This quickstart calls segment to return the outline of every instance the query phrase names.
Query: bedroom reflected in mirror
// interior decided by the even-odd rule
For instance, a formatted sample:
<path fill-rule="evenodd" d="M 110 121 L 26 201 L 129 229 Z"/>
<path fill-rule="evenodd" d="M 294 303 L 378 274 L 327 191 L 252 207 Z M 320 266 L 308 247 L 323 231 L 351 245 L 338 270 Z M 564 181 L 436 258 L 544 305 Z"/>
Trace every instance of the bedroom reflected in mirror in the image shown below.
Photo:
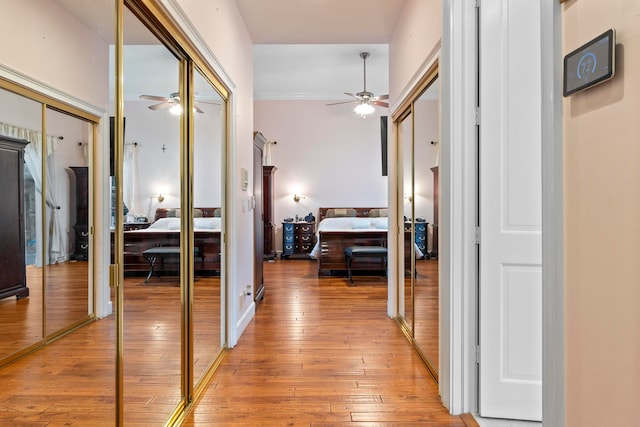
<path fill-rule="evenodd" d="M 413 205 L 415 220 L 411 222 L 414 243 L 422 255 L 416 258 L 414 280 L 414 336 L 415 344 L 426 360 L 429 368 L 437 379 L 439 370 L 439 274 L 437 254 L 438 192 L 437 172 L 439 161 L 439 147 L 436 141 L 440 141 L 440 115 L 438 79 L 436 77 L 414 102 L 413 110 L 415 115 L 414 136 L 414 153 L 413 157 L 414 181 Z"/>
<path fill-rule="evenodd" d="M 222 271 L 223 247 L 222 240 L 224 175 L 223 174 L 223 148 L 226 132 L 226 103 L 206 77 L 196 70 L 194 74 L 195 99 L 199 109 L 194 116 L 194 156 L 193 187 L 194 245 L 200 256 L 194 258 L 193 297 L 193 356 L 192 363 L 194 387 L 198 385 L 200 381 L 221 353 L 225 342 L 223 324 Z M 211 207 L 211 211 L 200 207 Z"/>
<path fill-rule="evenodd" d="M 27 348 L 43 341 L 43 284 L 42 253 L 44 246 L 41 226 L 43 201 L 40 192 L 41 165 L 38 161 L 36 146 L 30 144 L 38 144 L 41 131 L 41 103 L 0 88 L 0 168 L 1 196 L 0 214 L 3 230 L 1 252 L 3 267 L 0 277 L 0 366 L 9 361 Z"/>
<path fill-rule="evenodd" d="M 47 130 L 52 136 L 46 137 L 51 153 L 46 164 L 46 225 L 45 234 L 47 238 L 44 259 L 47 322 L 46 327 L 47 336 L 54 336 L 87 319 L 93 311 L 93 303 L 90 299 L 89 265 L 91 260 L 90 213 L 90 200 L 89 182 L 90 172 L 88 148 L 67 141 L 90 141 L 92 128 L 90 124 L 80 119 L 51 109 L 47 109 Z M 64 139 L 57 138 L 64 135 Z"/>
<path fill-rule="evenodd" d="M 124 256 L 124 283 L 123 290 L 124 332 L 123 355 L 125 364 L 123 395 L 124 425 L 136 424 L 142 396 L 146 423 L 156 425 L 163 425 L 183 399 L 183 372 L 182 343 L 184 338 L 182 324 L 183 297 L 181 283 L 181 228 L 182 224 L 181 199 L 181 126 L 186 114 L 175 116 L 168 110 L 182 101 L 173 95 L 181 89 L 180 68 L 183 64 L 149 29 L 153 25 L 146 25 L 126 7 L 124 17 L 123 75 L 125 96 L 123 114 L 126 119 L 126 134 L 123 142 L 122 191 L 129 229 L 123 232 Z M 138 216 L 147 216 L 152 222 L 149 226 L 135 221 Z M 148 197 L 160 193 L 165 197 L 162 203 Z M 154 220 L 161 218 L 165 220 L 156 224 Z"/>

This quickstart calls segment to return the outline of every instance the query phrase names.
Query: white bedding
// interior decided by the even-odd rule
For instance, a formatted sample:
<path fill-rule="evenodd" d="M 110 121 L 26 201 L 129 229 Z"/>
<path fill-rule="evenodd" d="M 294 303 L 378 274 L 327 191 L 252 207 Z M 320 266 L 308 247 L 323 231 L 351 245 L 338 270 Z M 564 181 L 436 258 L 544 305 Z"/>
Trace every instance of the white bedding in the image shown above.
<path fill-rule="evenodd" d="M 316 243 L 310 254 L 311 258 L 317 259 L 320 251 L 320 231 L 339 231 L 358 232 L 388 230 L 388 217 L 376 217 L 372 218 L 362 217 L 338 217 L 336 218 L 324 218 L 319 224 L 316 233 Z M 422 258 L 423 254 L 416 244 L 414 244 L 417 258 Z"/>
<path fill-rule="evenodd" d="M 130 232 L 142 233 L 147 232 L 170 231 L 180 231 L 180 218 L 160 218 L 148 227 L 149 228 L 132 231 Z M 221 217 L 206 217 L 204 218 L 194 218 L 194 231 L 221 231 Z"/>

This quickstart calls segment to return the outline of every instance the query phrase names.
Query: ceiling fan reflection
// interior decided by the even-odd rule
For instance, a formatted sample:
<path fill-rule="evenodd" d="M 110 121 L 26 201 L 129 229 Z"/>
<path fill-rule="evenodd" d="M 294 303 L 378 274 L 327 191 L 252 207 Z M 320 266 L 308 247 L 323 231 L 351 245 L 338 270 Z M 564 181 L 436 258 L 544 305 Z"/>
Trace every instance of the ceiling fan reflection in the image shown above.
<path fill-rule="evenodd" d="M 180 98 L 178 93 L 172 93 L 167 97 L 152 95 L 140 95 L 139 98 L 144 100 L 157 101 L 158 103 L 148 106 L 149 109 L 154 110 L 158 110 L 168 108 L 175 114 L 180 114 L 181 112 Z M 197 104 L 203 104 L 220 105 L 220 103 L 208 100 L 200 99 L 196 99 L 194 102 L 194 111 L 200 113 L 205 113 Z"/>

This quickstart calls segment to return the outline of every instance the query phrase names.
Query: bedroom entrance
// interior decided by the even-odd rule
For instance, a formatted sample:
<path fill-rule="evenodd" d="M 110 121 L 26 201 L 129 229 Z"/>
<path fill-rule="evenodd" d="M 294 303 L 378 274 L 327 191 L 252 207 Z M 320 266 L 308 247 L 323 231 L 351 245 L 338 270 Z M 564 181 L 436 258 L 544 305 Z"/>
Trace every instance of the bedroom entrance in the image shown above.
<path fill-rule="evenodd" d="M 437 382 L 439 375 L 439 264 L 438 258 L 439 170 L 440 110 L 438 72 L 437 65 L 430 70 L 407 103 L 398 109 L 398 113 L 393 116 L 396 132 L 398 168 L 398 222 L 404 224 L 398 237 L 398 322 Z"/>

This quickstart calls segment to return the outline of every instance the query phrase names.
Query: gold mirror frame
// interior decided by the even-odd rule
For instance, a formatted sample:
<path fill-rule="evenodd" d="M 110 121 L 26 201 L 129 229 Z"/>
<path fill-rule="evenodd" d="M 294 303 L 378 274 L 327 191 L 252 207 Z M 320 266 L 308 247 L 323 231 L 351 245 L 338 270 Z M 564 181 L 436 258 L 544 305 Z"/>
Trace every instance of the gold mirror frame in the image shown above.
<path fill-rule="evenodd" d="M 397 165 L 396 170 L 396 189 L 399 227 L 397 267 L 397 314 L 396 321 L 423 361 L 432 376 L 438 382 L 438 365 L 434 366 L 421 345 L 416 339 L 415 329 L 416 325 L 416 279 L 417 275 L 415 251 L 411 249 L 409 273 L 405 274 L 405 264 L 407 255 L 404 251 L 407 247 L 411 248 L 415 238 L 415 180 L 416 159 L 414 158 L 415 148 L 415 120 L 419 120 L 415 116 L 415 104 L 428 87 L 436 81 L 439 71 L 439 65 L 436 61 L 427 71 L 392 115 L 395 131 Z M 411 152 L 409 165 L 405 165 L 403 153 L 407 148 L 400 148 L 403 143 L 401 132 L 401 126 L 410 128 L 410 144 L 408 148 Z M 405 206 L 409 202 L 411 214 L 410 219 L 404 226 L 399 225 L 405 223 L 401 220 L 405 215 Z M 410 191 L 408 194 L 405 185 L 407 168 L 410 173 Z M 408 247 L 405 243 L 407 238 L 410 243 Z M 402 123 L 407 120 L 411 122 L 407 124 Z M 410 296 L 410 302 L 405 299 Z"/>

